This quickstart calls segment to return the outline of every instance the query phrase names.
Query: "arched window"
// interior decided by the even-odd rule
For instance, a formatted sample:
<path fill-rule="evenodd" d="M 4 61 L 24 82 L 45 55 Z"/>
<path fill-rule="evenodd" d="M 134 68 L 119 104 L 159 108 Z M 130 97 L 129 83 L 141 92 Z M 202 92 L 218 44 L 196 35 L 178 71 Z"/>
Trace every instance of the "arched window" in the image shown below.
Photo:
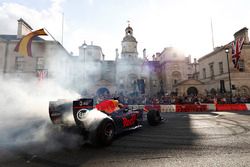
<path fill-rule="evenodd" d="M 240 90 L 239 92 L 241 96 L 246 96 L 250 95 L 250 90 L 248 86 L 242 86 L 241 85 Z"/>
<path fill-rule="evenodd" d="M 244 72 L 245 70 L 244 60 L 241 59 L 238 61 L 239 69 L 240 72 Z"/>
<path fill-rule="evenodd" d="M 128 82 L 127 80 L 128 86 L 128 87 L 133 88 L 137 85 L 136 84 L 138 78 L 136 74 L 129 74 L 128 77 Z"/>
<path fill-rule="evenodd" d="M 178 71 L 174 71 L 173 73 L 172 71 L 172 81 L 173 85 L 174 85 L 181 81 L 182 80 L 181 75 L 182 74 Z"/>

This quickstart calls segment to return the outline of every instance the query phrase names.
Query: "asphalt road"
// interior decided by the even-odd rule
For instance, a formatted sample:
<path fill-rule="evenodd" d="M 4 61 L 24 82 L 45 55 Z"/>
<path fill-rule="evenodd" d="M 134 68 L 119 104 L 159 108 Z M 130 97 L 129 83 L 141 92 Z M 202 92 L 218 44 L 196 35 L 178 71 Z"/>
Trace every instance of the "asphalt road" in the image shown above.
<path fill-rule="evenodd" d="M 48 166 L 57 167 L 80 167 L 84 166 L 93 167 L 102 166 L 113 167 L 126 166 L 130 167 L 137 166 L 169 166 L 173 167 L 188 166 L 219 166 L 244 167 L 250 166 L 250 111 L 246 112 L 221 112 L 199 113 L 163 113 L 163 116 L 168 119 L 158 126 L 152 127 L 147 124 L 141 129 L 121 135 L 116 138 L 111 146 L 103 148 L 98 148 L 83 144 L 79 135 L 61 134 L 48 124 L 44 125 L 44 122 L 39 122 L 40 126 L 36 126 L 38 132 L 42 129 L 43 135 L 40 134 L 39 139 L 43 138 L 43 140 L 33 140 L 27 144 L 0 145 L 0 167 L 13 166 L 19 167 L 23 166 L 42 167 Z M 20 126 L 20 133 L 23 134 L 31 131 Z M 33 125 L 38 124 L 33 119 Z M 17 139 L 20 134 L 18 132 Z"/>

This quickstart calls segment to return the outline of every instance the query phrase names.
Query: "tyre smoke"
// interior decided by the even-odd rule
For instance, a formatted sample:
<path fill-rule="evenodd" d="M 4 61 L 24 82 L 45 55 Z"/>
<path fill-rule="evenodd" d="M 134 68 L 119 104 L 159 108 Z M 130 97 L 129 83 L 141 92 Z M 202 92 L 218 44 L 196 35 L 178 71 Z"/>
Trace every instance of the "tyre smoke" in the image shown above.
<path fill-rule="evenodd" d="M 108 115 L 100 111 L 95 108 L 95 109 L 90 110 L 85 113 L 84 117 L 81 118 L 81 120 L 83 123 L 86 129 L 91 132 L 95 131 L 100 123 L 100 122 L 106 118 L 109 118 L 109 116 L 106 116 Z"/>
<path fill-rule="evenodd" d="M 79 97 L 79 94 L 64 89 L 58 85 L 50 81 L 42 81 L 38 83 L 37 81 L 28 81 L 24 82 L 23 80 L 15 79 L 0 79 L 0 104 L 1 108 L 0 111 L 1 115 L 0 120 L 0 156 L 4 154 L 8 150 L 13 153 L 17 152 L 14 150 L 22 150 L 26 152 L 31 152 L 40 151 L 45 152 L 59 149 L 63 147 L 73 147 L 80 138 L 78 135 L 70 135 L 66 133 L 59 133 L 57 129 L 51 124 L 48 111 L 49 100 L 56 100 L 63 97 L 70 99 L 75 99 Z M 35 148 L 31 146 L 35 144 Z M 65 144 L 66 140 L 68 144 Z"/>

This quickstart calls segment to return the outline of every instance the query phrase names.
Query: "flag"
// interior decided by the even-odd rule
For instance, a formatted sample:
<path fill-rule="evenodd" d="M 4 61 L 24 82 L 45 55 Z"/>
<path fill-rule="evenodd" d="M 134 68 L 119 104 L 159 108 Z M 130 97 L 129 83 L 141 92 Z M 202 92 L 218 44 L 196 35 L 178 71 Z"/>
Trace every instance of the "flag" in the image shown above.
<path fill-rule="evenodd" d="M 242 38 L 239 38 L 232 42 L 232 61 L 234 65 L 234 68 L 237 68 L 238 70 L 239 66 L 238 62 L 240 57 L 240 56 L 244 41 L 244 40 L 243 36 Z"/>
<path fill-rule="evenodd" d="M 45 31 L 43 30 L 45 29 L 41 29 L 34 31 L 26 35 L 21 39 L 17 45 L 16 44 L 15 51 L 17 52 L 21 55 L 24 56 L 28 56 L 32 57 L 31 50 L 31 43 L 33 38 L 40 35 L 47 35 Z"/>
<path fill-rule="evenodd" d="M 38 70 L 37 72 L 37 76 L 39 80 L 40 81 L 41 81 L 46 78 L 48 73 L 47 70 Z"/>

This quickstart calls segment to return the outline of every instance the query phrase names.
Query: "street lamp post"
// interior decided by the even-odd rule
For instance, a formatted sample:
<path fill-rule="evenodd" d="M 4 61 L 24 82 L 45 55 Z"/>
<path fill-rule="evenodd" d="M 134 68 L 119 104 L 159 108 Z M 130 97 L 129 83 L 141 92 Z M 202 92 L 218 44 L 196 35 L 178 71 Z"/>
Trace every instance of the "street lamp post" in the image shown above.
<path fill-rule="evenodd" d="M 229 60 L 228 56 L 229 50 L 227 47 L 225 50 L 227 57 L 228 73 L 229 84 L 230 96 L 230 101 L 232 104 L 232 91 L 231 78 L 230 73 Z"/>
<path fill-rule="evenodd" d="M 86 67 L 85 69 L 86 62 L 85 58 L 86 54 L 85 51 L 86 53 L 87 44 L 85 42 L 85 40 L 83 46 L 82 44 L 83 50 L 83 67 L 84 65 L 83 70 L 83 74 L 84 86 L 83 90 L 84 89 L 83 91 L 85 95 L 86 87 L 85 89 L 86 85 L 86 70 L 85 72 Z"/>
<path fill-rule="evenodd" d="M 85 60 L 86 62 L 85 58 L 86 54 L 85 56 L 86 52 L 85 54 L 86 51 L 85 51 L 87 47 L 87 43 L 86 45 L 85 40 L 83 46 L 82 44 L 83 50 L 83 55 L 84 69 L 84 80 L 85 78 Z"/>

